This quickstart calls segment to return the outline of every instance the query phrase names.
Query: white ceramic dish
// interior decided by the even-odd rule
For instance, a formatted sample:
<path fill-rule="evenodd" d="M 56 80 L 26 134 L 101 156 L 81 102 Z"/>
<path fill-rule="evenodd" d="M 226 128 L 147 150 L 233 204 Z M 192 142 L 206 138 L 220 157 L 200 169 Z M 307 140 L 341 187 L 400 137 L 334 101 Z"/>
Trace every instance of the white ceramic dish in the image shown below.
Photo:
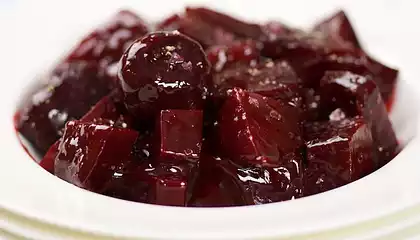
<path fill-rule="evenodd" d="M 12 71 L 7 71 L 3 77 L 7 83 L 7 90 L 0 95 L 0 108 L 4 114 L 0 119 L 1 144 L 2 150 L 0 182 L 0 207 L 35 220 L 77 230 L 112 236 L 135 237 L 150 239 L 248 239 L 295 236 L 326 231 L 384 217 L 420 203 L 420 174 L 418 170 L 420 166 L 420 137 L 416 127 L 418 123 L 420 84 L 417 80 L 416 54 L 420 49 L 410 45 L 419 41 L 419 35 L 412 29 L 405 28 L 414 15 L 408 15 L 410 6 L 401 7 L 405 12 L 397 13 L 398 24 L 386 18 L 395 7 L 378 7 L 378 2 L 370 3 L 354 2 L 343 4 L 351 17 L 362 41 L 368 50 L 380 59 L 400 67 L 402 80 L 398 87 L 396 103 L 392 115 L 392 119 L 401 142 L 408 145 L 391 163 L 367 177 L 346 186 L 318 195 L 297 200 L 259 206 L 209 209 L 164 207 L 130 202 L 98 195 L 78 188 L 46 173 L 29 158 L 18 142 L 13 129 L 12 117 L 19 95 L 34 77 L 33 72 L 38 73 L 67 49 L 84 33 L 116 10 L 116 3 L 109 1 L 75 1 L 57 4 L 52 1 L 38 1 L 37 4 L 49 4 L 50 16 L 58 21 L 49 21 L 40 13 L 32 22 L 20 20 L 17 27 L 25 27 L 26 32 L 17 33 L 15 51 L 10 51 L 13 62 Z M 289 1 L 283 10 L 279 7 L 275 12 L 271 6 L 281 6 L 277 1 L 267 1 L 265 6 L 252 6 L 240 1 L 225 1 L 216 3 L 207 3 L 225 11 L 256 20 L 279 19 L 302 25 L 331 12 L 338 5 L 330 1 L 316 3 L 300 1 Z M 160 2 L 146 5 L 135 1 L 124 1 L 141 15 L 156 19 L 181 8 L 187 1 Z M 20 14 L 34 17 L 29 0 Z M 379 9 L 375 19 L 371 18 L 371 13 L 365 9 L 370 7 Z M 36 36 L 38 33 L 38 39 L 32 38 L 28 41 L 26 36 Z M 74 19 L 74 12 L 79 12 L 80 17 Z M 402 40 L 401 35 L 413 37 Z M 102 4 L 99 10 L 95 4 Z M 20 64 L 24 55 L 24 65 Z M 303 3 L 306 10 L 300 9 Z"/>

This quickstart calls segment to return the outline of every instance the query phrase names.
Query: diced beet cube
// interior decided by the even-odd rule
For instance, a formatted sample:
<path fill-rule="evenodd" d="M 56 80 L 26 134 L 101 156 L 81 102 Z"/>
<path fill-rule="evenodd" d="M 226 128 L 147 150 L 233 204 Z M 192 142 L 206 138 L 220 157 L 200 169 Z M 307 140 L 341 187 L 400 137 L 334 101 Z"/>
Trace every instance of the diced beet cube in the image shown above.
<path fill-rule="evenodd" d="M 305 33 L 301 31 L 295 31 L 297 32 L 278 37 L 274 40 L 266 41 L 263 43 L 263 47 L 261 51 L 262 55 L 274 59 L 284 59 L 290 62 L 294 69 L 296 70 L 299 77 L 306 81 L 311 78 L 311 73 L 307 70 L 317 65 L 320 61 L 325 51 L 325 40 L 316 36 Z"/>
<path fill-rule="evenodd" d="M 261 166 L 278 166 L 293 161 L 301 164 L 302 157 L 300 152 L 302 145 L 300 110 L 297 107 L 281 101 L 277 101 L 254 93 L 248 93 L 235 87 L 227 98 L 220 112 L 219 118 L 220 120 L 220 134 L 222 147 L 226 154 L 239 164 L 249 165 L 250 164 Z"/>
<path fill-rule="evenodd" d="M 291 161 L 275 167 L 257 167 L 253 166 L 245 167 L 241 166 L 229 161 L 221 160 L 219 164 L 225 172 L 227 174 L 231 176 L 235 183 L 235 185 L 230 187 L 231 190 L 237 190 L 234 186 L 238 187 L 241 193 L 241 197 L 245 205 L 252 205 L 283 201 L 301 197 L 302 195 L 302 171 L 300 163 L 296 161 Z"/>
<path fill-rule="evenodd" d="M 316 121 L 320 118 L 320 114 L 321 98 L 319 92 L 312 88 L 306 88 L 303 90 L 304 94 L 304 117 L 306 121 Z"/>
<path fill-rule="evenodd" d="M 156 183 L 155 189 L 156 187 L 155 203 L 160 205 L 179 206 L 185 206 L 186 202 L 187 190 L 187 182 L 180 179 L 159 179 Z"/>
<path fill-rule="evenodd" d="M 157 30 L 162 31 L 171 31 L 176 30 L 190 37 L 199 42 L 204 49 L 214 45 L 220 45 L 229 44 L 234 41 L 235 37 L 232 33 L 226 31 L 219 27 L 203 21 L 199 19 L 194 18 L 187 15 L 181 16 L 177 15 L 173 15 L 157 25 Z"/>
<path fill-rule="evenodd" d="M 322 61 L 312 70 L 313 84 L 315 84 L 319 81 L 316 78 L 320 79 L 325 71 L 331 71 L 335 70 L 346 71 L 350 71 L 362 75 L 371 75 L 379 89 L 385 103 L 389 104 L 392 100 L 392 97 L 396 84 L 398 74 L 398 70 L 390 68 L 382 64 L 360 51 L 347 51 L 343 50 L 339 51 L 333 51 L 323 56 Z"/>
<path fill-rule="evenodd" d="M 256 64 L 260 57 L 260 48 L 262 47 L 260 43 L 252 40 L 245 40 L 243 41 L 236 41 L 231 44 L 227 45 L 218 45 L 210 47 L 206 51 L 207 57 L 213 68 L 216 72 L 220 72 L 226 67 L 234 63 L 242 62 L 240 63 L 250 64 L 253 60 Z"/>
<path fill-rule="evenodd" d="M 160 156 L 159 161 L 165 162 L 166 161 L 176 160 L 197 162 L 199 160 L 201 151 L 202 141 L 203 111 L 198 110 L 162 110 L 158 119 L 158 131 L 160 135 Z"/>
<path fill-rule="evenodd" d="M 301 106 L 303 99 L 302 100 L 303 83 L 292 68 L 287 61 L 274 61 L 268 60 L 258 64 L 254 67 L 243 65 L 236 66 L 225 70 L 219 73 L 214 75 L 213 80 L 216 90 L 216 94 L 225 97 L 228 91 L 236 87 L 244 89 L 250 92 L 253 92 L 276 99 L 280 99 L 296 106 Z"/>
<path fill-rule="evenodd" d="M 149 31 L 144 21 L 131 11 L 124 10 L 119 12 L 100 27 L 84 38 L 68 57 L 66 61 L 85 60 L 94 61 L 105 67 L 111 67 L 107 70 L 112 71 L 111 76 L 116 76 L 116 66 L 111 66 L 118 62 L 124 52 L 130 45 L 133 41 L 141 37 Z"/>
<path fill-rule="evenodd" d="M 133 146 L 138 136 L 138 132 L 128 129 L 120 128 L 116 128 L 104 125 L 99 125 L 91 123 L 83 123 L 76 121 L 70 121 L 66 125 L 63 137 L 61 139 L 59 147 L 59 152 L 55 160 L 55 175 L 73 184 L 91 191 L 100 193 L 104 191 L 104 187 L 114 174 L 132 160 L 132 152 Z"/>
<path fill-rule="evenodd" d="M 156 32 L 134 42 L 131 46 L 124 54 L 121 60 L 121 67 L 119 71 L 119 83 L 124 95 L 124 102 L 128 111 L 141 121 L 149 122 L 154 120 L 161 110 L 168 109 L 201 109 L 207 93 L 207 86 L 210 69 L 210 66 L 203 50 L 199 44 L 186 36 L 176 32 Z"/>
<path fill-rule="evenodd" d="M 159 163 L 154 166 L 154 170 L 149 173 L 151 177 L 149 196 L 148 202 L 161 205 L 182 206 L 186 206 L 191 198 L 191 192 L 196 180 L 197 174 L 196 175 L 197 168 L 194 164 L 188 163 L 178 163 L 174 164 L 168 163 Z"/>
<path fill-rule="evenodd" d="M 376 151 L 375 156 L 380 166 L 388 162 L 397 154 L 398 148 L 398 143 L 386 110 L 385 104 L 382 100 L 381 95 L 374 81 L 368 76 L 363 76 L 344 71 L 326 72 L 325 76 L 321 79 L 321 98 L 323 114 L 330 114 L 333 109 L 340 108 L 344 111 L 346 115 L 351 116 L 361 115 L 365 120 L 369 128 L 370 128 Z"/>
<path fill-rule="evenodd" d="M 376 170 L 377 166 L 374 157 L 375 147 L 368 122 L 362 117 L 354 117 L 356 118 L 345 119 L 338 121 L 317 122 L 306 125 L 307 167 L 304 174 L 304 193 L 306 196 L 326 191 L 346 184 L 356 180 Z"/>
<path fill-rule="evenodd" d="M 84 115 L 90 108 L 94 104 L 109 92 L 109 79 L 102 74 L 94 63 L 81 61 L 82 62 L 65 63 L 60 65 L 47 77 L 45 85 L 30 96 L 28 102 L 19 109 L 15 123 L 16 128 L 27 141 L 43 156 L 49 148 L 62 134 L 62 130 L 66 122 L 73 119 L 78 119 Z"/>
<path fill-rule="evenodd" d="M 357 48 L 361 48 L 360 44 L 358 40 L 355 32 L 348 18 L 342 9 L 331 16 L 316 24 L 313 29 L 315 31 L 320 31 L 324 35 L 331 41 L 337 41 L 349 43 L 350 47 Z"/>
<path fill-rule="evenodd" d="M 186 8 L 186 15 L 194 19 L 200 20 L 216 27 L 222 28 L 224 30 L 231 33 L 235 36 L 239 38 L 243 38 L 258 39 L 262 36 L 262 30 L 260 26 L 256 24 L 247 23 L 226 15 L 222 13 L 218 12 L 206 8 L 197 8 Z"/>

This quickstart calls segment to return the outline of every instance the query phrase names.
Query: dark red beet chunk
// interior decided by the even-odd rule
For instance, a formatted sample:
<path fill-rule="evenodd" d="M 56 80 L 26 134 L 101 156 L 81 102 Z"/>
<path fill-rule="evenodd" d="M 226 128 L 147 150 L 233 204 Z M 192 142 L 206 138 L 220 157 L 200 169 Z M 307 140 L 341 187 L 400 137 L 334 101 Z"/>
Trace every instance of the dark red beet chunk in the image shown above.
<path fill-rule="evenodd" d="M 187 8 L 185 13 L 189 16 L 194 19 L 200 20 L 209 24 L 215 26 L 219 27 L 228 32 L 233 33 L 236 37 L 242 38 L 259 39 L 262 34 L 262 30 L 260 26 L 256 24 L 247 23 L 239 20 L 218 12 L 205 8 Z"/>
<path fill-rule="evenodd" d="M 313 29 L 315 31 L 319 31 L 329 39 L 329 41 L 338 42 L 336 41 L 343 42 L 347 42 L 350 47 L 357 48 L 361 48 L 359 41 L 353 28 L 348 18 L 342 9 L 331 16 L 316 24 Z"/>
<path fill-rule="evenodd" d="M 298 108 L 282 101 L 278 101 L 253 93 L 248 93 L 240 89 L 234 88 L 220 111 L 220 134 L 222 147 L 227 155 L 239 164 L 247 165 L 252 164 L 263 166 L 274 166 L 294 162 L 298 165 L 301 163 L 302 159 L 300 152 L 302 146 L 300 113 Z"/>
<path fill-rule="evenodd" d="M 286 25 L 280 22 L 272 21 L 263 24 L 262 26 L 263 36 L 260 40 L 266 40 L 271 41 L 275 40 L 280 37 L 283 37 L 289 34 L 292 34 L 297 29 L 293 29 Z"/>
<path fill-rule="evenodd" d="M 160 161 L 164 162 L 169 160 L 173 160 L 177 159 L 183 161 L 197 162 L 200 157 L 201 152 L 202 138 L 203 112 L 199 110 L 162 110 L 158 122 L 158 129 L 160 136 Z"/>
<path fill-rule="evenodd" d="M 62 130 L 66 122 L 73 119 L 78 119 L 84 115 L 90 108 L 94 104 L 109 92 L 108 85 L 110 80 L 98 71 L 96 64 L 81 61 L 83 62 L 64 63 L 60 65 L 48 76 L 47 83 L 33 94 L 28 101 L 19 111 L 15 123 L 16 128 L 31 145 L 43 156 L 49 148 L 62 134 Z"/>
<path fill-rule="evenodd" d="M 227 45 L 221 45 L 213 46 L 206 50 L 207 57 L 210 63 L 212 64 L 214 71 L 219 72 L 225 68 L 233 63 L 237 63 L 239 62 L 248 64 L 257 63 L 260 57 L 260 48 L 262 47 L 260 43 L 252 40 L 247 40 L 245 41 L 236 41 L 231 44 Z"/>
<path fill-rule="evenodd" d="M 124 93 L 124 102 L 129 112 L 139 119 L 149 121 L 153 119 L 162 109 L 201 109 L 203 105 L 203 100 L 206 96 L 206 85 L 210 67 L 206 57 L 202 49 L 197 42 L 177 32 L 156 32 L 136 41 L 124 54 L 121 60 L 121 66 L 119 74 L 119 84 Z"/>
<path fill-rule="evenodd" d="M 102 66 L 107 67 L 118 62 L 124 52 L 134 40 L 141 37 L 147 33 L 148 29 L 144 21 L 131 11 L 124 10 L 119 12 L 99 28 L 98 28 L 83 39 L 67 58 L 68 61 L 83 60 L 95 61 Z M 110 66 L 111 75 L 116 76 L 116 66 Z"/>
<path fill-rule="evenodd" d="M 200 172 L 194 188 L 189 206 L 202 207 L 218 207 L 237 206 L 246 205 L 246 204 L 242 190 L 235 179 L 237 175 L 232 175 L 227 172 L 217 163 L 223 160 L 219 157 L 205 156 L 201 159 Z"/>
<path fill-rule="evenodd" d="M 94 192 L 102 193 L 106 185 L 112 178 L 116 171 L 123 168 L 125 164 L 129 163 L 132 159 L 132 152 L 133 146 L 138 136 L 138 132 L 128 129 L 111 127 L 106 125 L 99 125 L 91 123 L 83 123 L 76 121 L 71 121 L 66 124 L 64 133 L 59 146 L 59 152 L 55 160 L 55 175 L 73 184 Z"/>
<path fill-rule="evenodd" d="M 287 61 L 274 61 L 269 60 L 262 62 L 253 67 L 245 65 L 241 65 L 227 69 L 219 73 L 214 75 L 213 80 L 216 87 L 216 94 L 225 97 L 229 91 L 235 87 L 239 87 L 248 91 L 253 92 L 276 99 L 280 99 L 298 107 L 302 105 L 303 98 L 302 100 L 303 83 L 288 63 Z"/>
<path fill-rule="evenodd" d="M 319 82 L 315 79 L 320 79 L 326 70 L 336 70 L 349 71 L 363 75 L 371 75 L 374 81 L 378 87 L 385 103 L 388 104 L 392 101 L 392 97 L 396 84 L 398 74 L 398 70 L 390 68 L 382 64 L 360 51 L 345 51 L 342 50 L 338 51 L 333 51 L 323 56 L 321 63 L 311 70 L 313 84 Z"/>
<path fill-rule="evenodd" d="M 240 200 L 241 205 L 252 205 L 283 201 L 301 197 L 302 191 L 302 177 L 301 179 L 302 170 L 298 162 L 291 161 L 277 166 L 278 167 L 257 167 L 253 166 L 243 167 L 229 161 L 221 160 L 218 165 L 223 169 L 224 173 L 234 181 L 234 185 L 227 185 L 235 198 Z"/>
<path fill-rule="evenodd" d="M 187 15 L 181 16 L 177 15 L 173 15 L 161 23 L 157 25 L 157 30 L 164 31 L 170 31 L 177 30 L 182 33 L 192 38 L 197 41 L 205 48 L 215 45 L 220 45 L 229 44 L 233 42 L 236 37 L 231 33 L 226 31 L 219 27 Z"/>
<path fill-rule="evenodd" d="M 326 72 L 325 76 L 321 79 L 321 100 L 324 113 L 329 115 L 331 111 L 340 108 L 349 116 L 362 115 L 371 131 L 372 137 L 374 141 L 376 159 L 380 167 L 388 162 L 397 154 L 398 148 L 398 143 L 386 110 L 385 104 L 382 100 L 381 95 L 373 80 L 368 76 L 363 76 L 344 71 L 337 71 L 335 72 Z"/>
<path fill-rule="evenodd" d="M 374 159 L 375 145 L 373 142 L 371 132 L 367 122 L 363 117 L 354 117 L 356 118 L 346 119 L 339 121 L 319 122 L 311 123 L 306 126 L 307 167 L 304 173 L 304 195 L 307 196 L 326 191 L 346 184 L 356 180 L 376 170 L 377 166 Z"/>

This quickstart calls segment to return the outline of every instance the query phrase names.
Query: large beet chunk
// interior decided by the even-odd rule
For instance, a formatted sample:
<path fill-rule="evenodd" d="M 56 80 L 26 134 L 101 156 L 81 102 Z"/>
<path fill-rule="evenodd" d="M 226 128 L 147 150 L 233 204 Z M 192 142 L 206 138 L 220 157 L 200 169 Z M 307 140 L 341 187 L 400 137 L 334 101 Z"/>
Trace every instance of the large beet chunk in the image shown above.
<path fill-rule="evenodd" d="M 116 128 L 105 125 L 99 125 L 91 123 L 84 123 L 76 121 L 69 121 L 66 125 L 63 137 L 61 139 L 59 147 L 59 151 L 55 159 L 55 164 L 54 171 L 55 175 L 73 184 L 97 193 L 102 193 L 104 188 L 116 172 L 121 169 L 132 160 L 132 152 L 133 146 L 138 136 L 137 132 L 130 129 Z"/>
<path fill-rule="evenodd" d="M 62 135 L 62 131 L 64 126 L 67 121 L 80 118 L 99 100 L 109 92 L 109 78 L 105 77 L 103 73 L 99 71 L 95 63 L 80 61 L 82 62 L 64 63 L 60 65 L 48 76 L 45 84 L 34 93 L 18 112 L 15 123 L 16 127 L 20 134 L 32 144 L 39 154 L 43 156 L 51 145 Z"/>
<path fill-rule="evenodd" d="M 307 164 L 304 174 L 304 194 L 306 196 L 322 192 L 341 186 L 356 180 L 376 170 L 377 166 L 374 158 L 375 146 L 372 139 L 371 131 L 366 120 L 362 117 L 357 117 L 338 121 L 315 122 L 306 125 L 306 130 Z"/>
<path fill-rule="evenodd" d="M 327 72 L 321 80 L 321 103 L 324 110 L 324 119 L 335 109 L 340 108 L 348 116 L 354 116 L 359 115 L 363 117 L 371 132 L 375 148 L 375 158 L 380 167 L 391 160 L 396 154 L 398 150 L 398 143 L 390 121 L 383 101 L 379 90 L 374 81 L 368 76 L 359 75 L 344 71 L 337 71 L 335 72 Z"/>

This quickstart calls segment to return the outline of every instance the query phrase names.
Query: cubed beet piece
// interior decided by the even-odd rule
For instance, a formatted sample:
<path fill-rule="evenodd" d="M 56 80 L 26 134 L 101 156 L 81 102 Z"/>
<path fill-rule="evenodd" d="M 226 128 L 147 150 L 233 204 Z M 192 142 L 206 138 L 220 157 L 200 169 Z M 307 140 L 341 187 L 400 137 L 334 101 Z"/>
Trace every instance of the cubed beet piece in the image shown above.
<path fill-rule="evenodd" d="M 216 45 L 223 45 L 232 43 L 236 39 L 233 33 L 228 32 L 217 26 L 215 26 L 210 23 L 192 17 L 187 15 L 180 16 L 178 15 L 173 15 L 166 19 L 162 22 L 157 25 L 157 30 L 162 31 L 171 31 L 176 30 L 190 37 L 199 42 L 204 49 Z"/>
<path fill-rule="evenodd" d="M 359 41 L 353 28 L 347 16 L 343 10 L 340 10 L 329 17 L 316 24 L 313 29 L 314 31 L 318 31 L 322 33 L 330 41 L 335 41 L 346 42 L 350 47 L 357 48 L 361 48 Z"/>
<path fill-rule="evenodd" d="M 229 68 L 219 73 L 214 75 L 213 80 L 216 90 L 216 96 L 220 95 L 220 96 L 225 97 L 228 91 L 236 87 L 244 89 L 250 92 L 254 92 L 275 99 L 280 99 L 298 107 L 302 105 L 303 82 L 297 75 L 294 70 L 287 61 L 275 61 L 267 60 L 260 63 L 255 66 L 241 65 Z"/>
<path fill-rule="evenodd" d="M 307 121 L 316 121 L 320 119 L 320 109 L 321 103 L 320 105 L 321 98 L 319 92 L 313 88 L 306 88 L 303 90 L 304 96 L 304 105 L 303 103 L 304 119 Z"/>
<path fill-rule="evenodd" d="M 348 49 L 347 44 L 340 42 L 327 41 L 326 37 L 318 32 L 313 32 L 309 33 L 299 30 L 294 30 L 287 34 L 280 36 L 273 40 L 264 41 L 261 53 L 264 56 L 274 59 L 283 59 L 288 60 L 302 79 L 306 82 L 310 87 L 314 77 L 311 69 L 318 67 L 325 53 L 333 50 L 342 49 Z"/>
<path fill-rule="evenodd" d="M 67 61 L 84 60 L 94 61 L 98 63 L 103 67 L 109 67 L 110 75 L 116 76 L 116 65 L 124 52 L 130 45 L 133 41 L 145 35 L 148 31 L 146 23 L 138 16 L 133 12 L 126 10 L 122 10 L 115 15 L 100 27 L 98 28 L 83 39 L 67 58 Z"/>
<path fill-rule="evenodd" d="M 174 164 L 168 163 L 160 163 L 153 165 L 155 169 L 148 174 L 151 176 L 151 185 L 148 202 L 161 205 L 182 206 L 186 206 L 191 198 L 191 194 L 197 175 L 197 168 L 194 164 L 188 163 L 178 163 Z"/>
<path fill-rule="evenodd" d="M 276 101 L 258 94 L 246 92 L 235 87 L 227 98 L 220 112 L 219 118 L 220 128 L 219 128 L 222 147 L 226 154 L 239 164 L 249 165 L 250 164 L 261 166 L 277 166 L 291 162 L 294 162 L 299 165 L 302 161 L 302 157 L 300 151 L 303 144 L 301 132 L 301 118 L 299 108 L 282 101 Z"/>
<path fill-rule="evenodd" d="M 230 185 L 229 188 L 236 197 L 237 200 L 240 197 L 242 205 L 255 205 L 283 201 L 298 198 L 302 196 L 302 170 L 300 164 L 296 161 L 292 161 L 273 167 L 240 166 L 230 161 L 223 159 L 218 164 L 223 170 L 226 175 L 233 179 L 235 185 Z M 236 192 L 239 190 L 240 195 Z"/>
<path fill-rule="evenodd" d="M 383 165 L 390 161 L 397 153 L 398 149 L 398 143 L 386 110 L 386 108 L 378 88 L 370 76 L 364 76 L 345 71 L 333 71 L 327 72 L 321 80 L 321 101 L 324 117 L 325 119 L 330 115 L 331 111 L 340 108 L 348 116 L 354 116 L 359 115 L 363 117 L 371 131 L 372 137 L 374 141 L 375 151 L 375 158 L 378 162 L 379 166 Z"/>
<path fill-rule="evenodd" d="M 307 124 L 306 129 L 307 163 L 307 167 L 304 173 L 304 195 L 306 196 L 315 194 L 329 190 L 346 184 L 356 180 L 376 170 L 377 166 L 374 159 L 375 145 L 373 141 L 370 128 L 368 122 L 362 117 L 357 117 L 337 121 L 316 122 Z"/>
<path fill-rule="evenodd" d="M 158 32 L 150 34 L 134 42 L 131 46 L 124 54 L 121 60 L 121 67 L 119 71 L 119 83 L 124 95 L 124 102 L 128 111 L 138 119 L 145 122 L 153 121 L 160 111 L 166 109 L 201 109 L 207 93 L 207 86 L 210 69 L 210 66 L 203 50 L 199 44 L 190 38 L 175 31 L 176 32 Z"/>
<path fill-rule="evenodd" d="M 39 155 L 43 156 L 49 148 L 62 134 L 62 130 L 66 122 L 73 119 L 78 119 L 84 115 L 90 108 L 94 104 L 109 92 L 109 79 L 104 76 L 102 72 L 98 71 L 97 65 L 93 63 L 81 61 L 82 62 L 65 63 L 60 65 L 47 77 L 45 85 L 30 96 L 28 101 L 19 110 L 15 122 L 16 130 L 35 148 Z"/>
<path fill-rule="evenodd" d="M 212 65 L 214 71 L 219 72 L 231 64 L 240 62 L 246 64 L 255 64 L 259 61 L 260 55 L 260 50 L 262 46 L 259 42 L 247 39 L 249 40 L 236 41 L 228 45 L 216 45 L 211 47 L 206 50 L 207 57 L 209 61 Z"/>
<path fill-rule="evenodd" d="M 200 207 L 218 207 L 237 206 L 246 205 L 242 188 L 238 186 L 237 175 L 233 175 L 222 167 L 217 163 L 227 160 L 216 156 L 212 156 L 204 154 L 200 160 L 200 171 L 194 189 L 193 189 L 191 201 L 189 202 L 189 206 Z"/>
<path fill-rule="evenodd" d="M 340 71 L 350 71 L 362 75 L 371 75 L 374 81 L 378 87 L 384 101 L 387 105 L 391 105 L 393 93 L 397 83 L 398 71 L 384 65 L 360 51 L 353 51 L 337 50 L 328 53 L 322 57 L 322 61 L 317 66 L 312 69 L 312 85 L 316 85 L 318 81 L 323 75 L 327 71 L 339 70 Z"/>
<path fill-rule="evenodd" d="M 55 175 L 75 185 L 98 193 L 102 193 L 107 182 L 111 180 L 114 173 L 121 169 L 132 160 L 132 152 L 133 146 L 138 136 L 138 132 L 128 129 L 111 127 L 106 125 L 99 125 L 92 123 L 84 123 L 76 121 L 69 121 L 66 125 L 63 137 L 61 139 L 59 147 L 59 152 L 55 160 L 55 166 L 54 171 Z"/>
<path fill-rule="evenodd" d="M 162 110 L 158 119 L 158 123 L 157 123 L 160 140 L 160 156 L 159 161 L 165 162 L 175 160 L 196 162 L 199 160 L 201 152 L 202 140 L 203 112 L 200 110 Z"/>
<path fill-rule="evenodd" d="M 205 8 L 200 7 L 198 8 L 186 8 L 186 15 L 196 20 L 200 20 L 202 21 L 231 33 L 238 38 L 243 38 L 258 39 L 263 35 L 262 30 L 259 25 L 245 22 L 226 15 L 222 13 L 218 12 Z"/>

